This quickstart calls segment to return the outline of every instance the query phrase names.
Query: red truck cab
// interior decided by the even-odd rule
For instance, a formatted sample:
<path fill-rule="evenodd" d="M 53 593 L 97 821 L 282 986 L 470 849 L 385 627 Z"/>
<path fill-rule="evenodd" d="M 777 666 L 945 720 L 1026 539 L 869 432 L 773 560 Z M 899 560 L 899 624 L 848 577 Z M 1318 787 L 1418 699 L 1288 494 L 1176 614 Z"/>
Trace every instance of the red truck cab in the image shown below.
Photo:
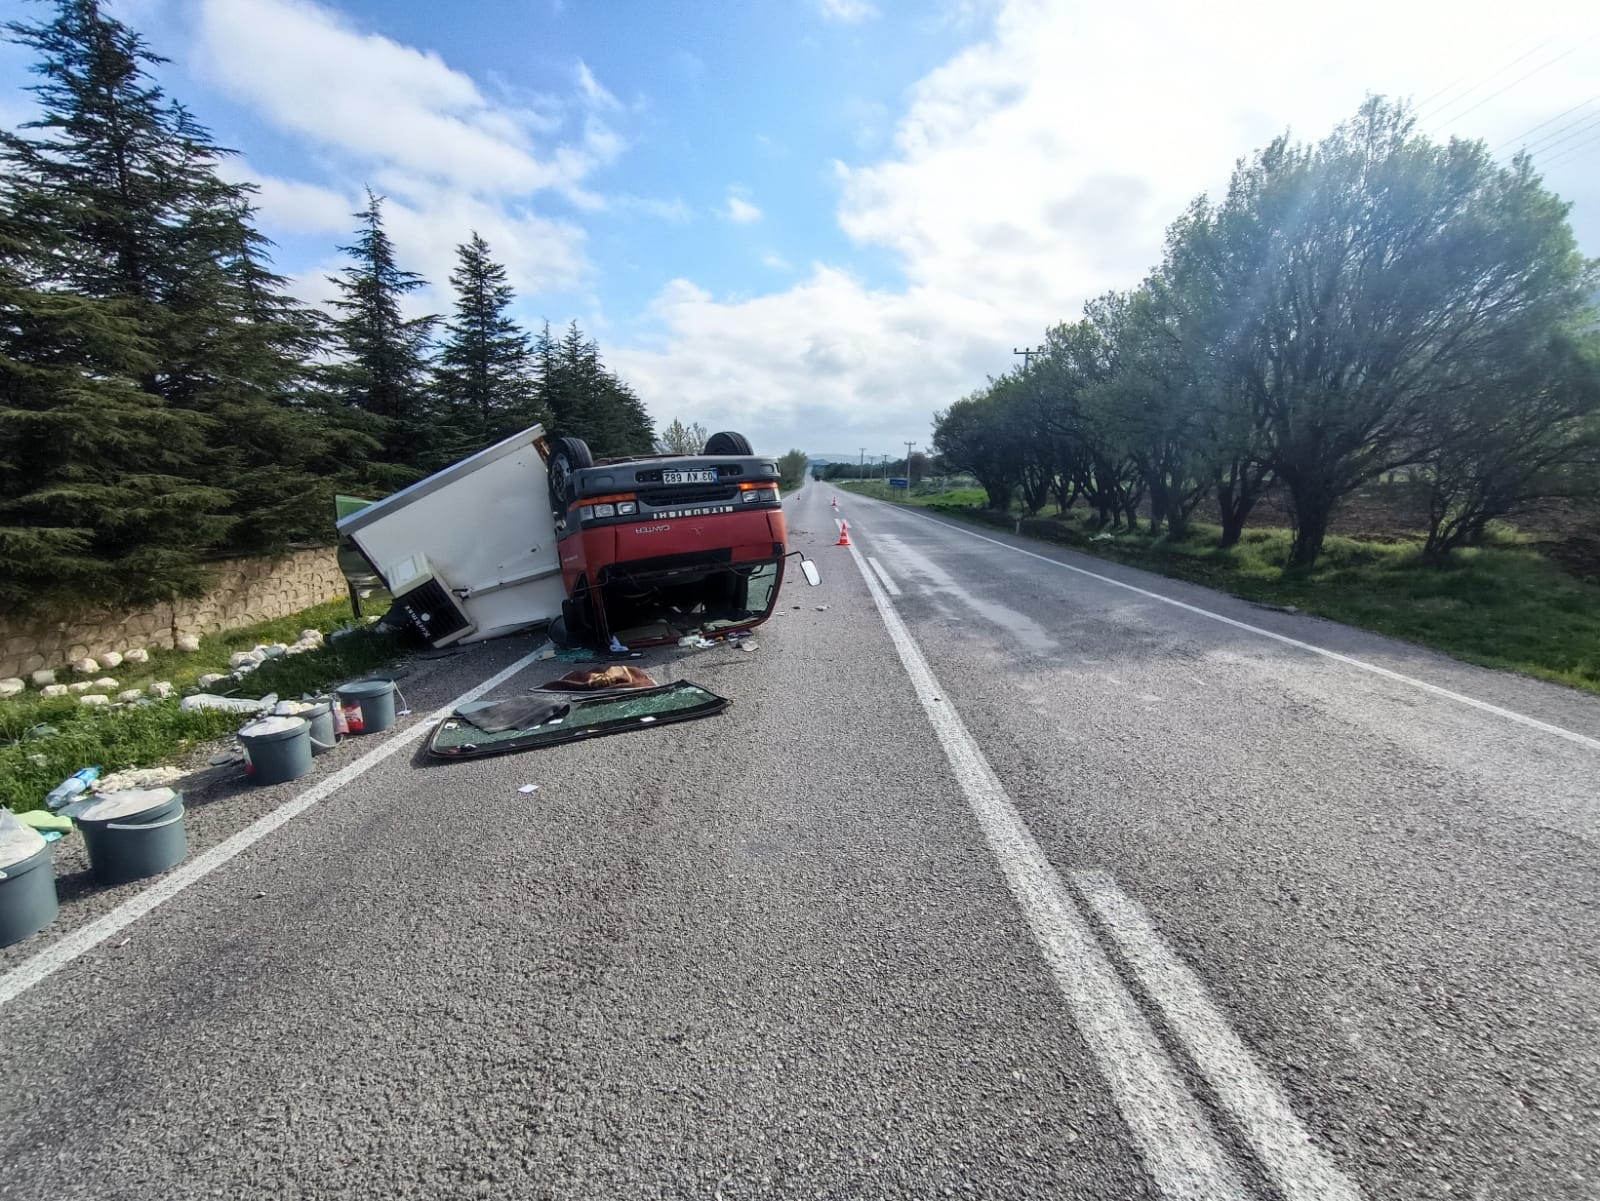
<path fill-rule="evenodd" d="M 594 462 L 583 441 L 566 436 L 547 439 L 550 489 L 562 578 L 568 597 L 557 634 L 570 641 L 608 647 L 614 639 L 629 647 L 674 643 L 687 636 L 719 636 L 758 625 L 770 616 L 779 594 L 788 548 L 776 460 L 750 453 L 749 444 L 738 434 L 717 434 L 701 455 L 632 457 Z"/>

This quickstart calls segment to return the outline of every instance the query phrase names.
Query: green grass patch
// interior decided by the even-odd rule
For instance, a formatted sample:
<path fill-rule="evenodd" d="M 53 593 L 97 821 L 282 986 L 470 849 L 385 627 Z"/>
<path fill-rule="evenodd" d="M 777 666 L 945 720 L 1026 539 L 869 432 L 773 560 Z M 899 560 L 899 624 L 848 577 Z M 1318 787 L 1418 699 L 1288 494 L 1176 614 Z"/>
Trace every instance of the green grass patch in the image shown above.
<path fill-rule="evenodd" d="M 44 700 L 32 693 L 0 703 L 0 803 L 18 813 L 40 807 L 48 790 L 84 766 L 99 765 L 106 772 L 162 764 L 198 744 L 233 732 L 244 722 L 240 714 L 211 711 L 182 712 L 178 699 L 107 709 L 82 706 L 74 696 Z M 372 671 L 394 660 L 397 646 L 391 636 L 359 628 L 313 652 L 269 661 L 240 681 L 226 680 L 212 689 L 230 695 L 258 697 L 273 693 L 292 698 Z M 152 652 L 152 661 L 131 672 L 128 665 L 109 671 L 125 689 L 167 679 L 180 689 L 193 684 L 200 675 L 226 670 L 231 652 L 277 641 L 294 642 L 302 629 L 314 627 L 329 632 L 349 622 L 349 603 L 339 600 L 282 619 L 203 638 L 200 651 L 192 654 L 170 651 Z"/>
<path fill-rule="evenodd" d="M 1080 508 L 1066 514 L 1020 519 L 1023 534 L 1217 589 L 1262 604 L 1291 605 L 1306 612 L 1432 647 L 1470 663 L 1528 674 L 1600 693 L 1600 587 L 1568 573 L 1506 531 L 1500 531 L 1482 547 L 1457 551 L 1444 567 L 1435 567 L 1421 560 L 1418 542 L 1373 542 L 1330 536 L 1317 566 L 1309 572 L 1285 571 L 1291 535 L 1287 529 L 1251 529 L 1234 548 L 1221 549 L 1219 527 L 1197 524 L 1180 537 L 1097 530 Z M 1015 529 L 1019 515 L 985 512 L 982 490 L 964 489 L 933 497 L 913 496 L 909 502 L 1001 528 Z"/>

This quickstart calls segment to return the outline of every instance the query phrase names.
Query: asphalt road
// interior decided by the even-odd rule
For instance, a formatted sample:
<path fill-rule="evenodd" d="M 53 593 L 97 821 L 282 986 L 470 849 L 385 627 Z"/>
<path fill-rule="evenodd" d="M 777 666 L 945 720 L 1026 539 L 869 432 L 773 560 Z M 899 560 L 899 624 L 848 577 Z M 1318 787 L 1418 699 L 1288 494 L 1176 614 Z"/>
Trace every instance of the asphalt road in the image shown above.
<path fill-rule="evenodd" d="M 475 763 L 427 764 L 414 733 L 432 711 L 510 668 L 489 696 L 512 696 L 565 666 L 521 661 L 532 644 L 506 640 L 410 666 L 403 726 L 321 758 L 313 778 L 274 788 L 196 781 L 189 865 L 157 883 L 93 889 L 62 855 L 64 911 L 55 927 L 0 958 L 0 1198 L 772 1197 L 1591 1198 L 1600 1193 L 1600 794 L 1600 699 L 1467 667 L 1405 645 L 810 485 L 788 502 L 792 538 L 824 571 L 819 589 L 793 579 L 754 649 L 656 652 L 643 663 L 659 680 L 687 677 L 733 700 L 720 717 Z M 835 548 L 834 494 L 856 545 Z"/>

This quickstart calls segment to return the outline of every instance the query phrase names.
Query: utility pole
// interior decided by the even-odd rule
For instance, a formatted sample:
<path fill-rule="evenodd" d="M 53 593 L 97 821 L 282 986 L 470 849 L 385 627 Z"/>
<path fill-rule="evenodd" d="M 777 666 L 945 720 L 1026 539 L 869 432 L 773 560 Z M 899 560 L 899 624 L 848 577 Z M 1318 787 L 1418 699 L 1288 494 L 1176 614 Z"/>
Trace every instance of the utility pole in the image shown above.
<path fill-rule="evenodd" d="M 858 480 L 865 480 L 864 467 L 865 449 L 861 447 L 860 454 L 860 462 L 858 466 Z"/>
<path fill-rule="evenodd" d="M 1024 357 L 1024 372 L 1028 371 L 1031 366 L 1031 357 L 1034 355 L 1042 355 L 1047 348 L 1043 347 L 1037 348 L 1028 348 L 1018 349 L 1014 348 L 1013 355 L 1020 355 Z"/>
<path fill-rule="evenodd" d="M 911 456 L 915 441 L 907 441 L 905 444 L 907 450 L 906 463 L 907 495 L 909 498 L 912 478 Z"/>

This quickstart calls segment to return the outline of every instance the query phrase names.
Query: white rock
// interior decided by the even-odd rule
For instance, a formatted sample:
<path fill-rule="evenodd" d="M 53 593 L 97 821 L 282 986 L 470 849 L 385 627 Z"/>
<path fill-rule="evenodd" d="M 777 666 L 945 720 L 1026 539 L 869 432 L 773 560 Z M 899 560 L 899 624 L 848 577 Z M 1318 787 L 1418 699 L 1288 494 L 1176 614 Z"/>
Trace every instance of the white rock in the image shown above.
<path fill-rule="evenodd" d="M 55 698 L 67 695 L 69 691 L 69 686 L 64 684 L 57 684 L 53 683 L 41 687 L 41 696 L 45 698 Z"/>
<path fill-rule="evenodd" d="M 52 670 L 45 669 L 36 671 L 31 674 L 31 681 L 34 687 L 41 689 L 56 682 L 56 673 Z"/>
<path fill-rule="evenodd" d="M 295 656 L 310 652 L 318 648 L 298 643 L 297 643 L 288 647 L 285 653 L 286 656 Z"/>
<path fill-rule="evenodd" d="M 117 697 L 118 703 L 131 703 L 143 699 L 144 695 L 143 690 L 136 688 L 119 691 Z"/>
<path fill-rule="evenodd" d="M 99 689 L 108 693 L 117 690 L 118 686 L 118 681 L 111 677 L 102 677 L 93 681 L 94 686 Z"/>
<path fill-rule="evenodd" d="M 300 631 L 298 641 L 304 643 L 315 643 L 320 644 L 323 640 L 323 635 L 320 630 L 313 628 L 307 628 Z"/>
<path fill-rule="evenodd" d="M 23 693 L 27 686 L 25 681 L 19 677 L 0 678 L 0 699 L 12 697 Z"/>
<path fill-rule="evenodd" d="M 197 683 L 200 688 L 208 688 L 228 677 L 221 673 L 207 673 L 198 677 Z"/>
<path fill-rule="evenodd" d="M 98 661 L 91 657 L 85 657 L 73 661 L 70 665 L 71 669 L 79 674 L 90 674 L 100 671 L 100 666 Z"/>
<path fill-rule="evenodd" d="M 96 686 L 93 681 L 79 681 L 66 686 L 67 690 L 74 695 L 82 695 L 88 692 Z"/>
<path fill-rule="evenodd" d="M 123 657 L 125 662 L 132 663 L 145 663 L 149 661 L 150 657 L 149 650 L 142 648 L 135 648 L 125 653 Z"/>
<path fill-rule="evenodd" d="M 110 651 L 97 656 L 97 657 L 102 668 L 109 669 L 120 666 L 124 660 L 124 656 L 120 652 Z"/>
<path fill-rule="evenodd" d="M 149 684 L 145 692 L 151 697 L 158 699 L 168 699 L 174 694 L 174 685 L 168 681 L 159 681 Z"/>
<path fill-rule="evenodd" d="M 110 705 L 110 698 L 103 694 L 86 694 L 79 697 L 80 704 L 93 707 L 102 706 Z"/>
<path fill-rule="evenodd" d="M 281 657 L 288 651 L 288 646 L 283 643 L 275 643 L 260 648 L 266 658 L 274 658 Z"/>
<path fill-rule="evenodd" d="M 237 670 L 248 665 L 252 667 L 263 660 L 265 656 L 264 652 L 257 650 L 235 652 L 230 656 L 229 663 L 230 667 Z"/>
<path fill-rule="evenodd" d="M 200 648 L 200 640 L 198 636 L 190 634 L 178 637 L 175 642 L 175 647 L 180 651 L 187 653 L 197 652 Z"/>

